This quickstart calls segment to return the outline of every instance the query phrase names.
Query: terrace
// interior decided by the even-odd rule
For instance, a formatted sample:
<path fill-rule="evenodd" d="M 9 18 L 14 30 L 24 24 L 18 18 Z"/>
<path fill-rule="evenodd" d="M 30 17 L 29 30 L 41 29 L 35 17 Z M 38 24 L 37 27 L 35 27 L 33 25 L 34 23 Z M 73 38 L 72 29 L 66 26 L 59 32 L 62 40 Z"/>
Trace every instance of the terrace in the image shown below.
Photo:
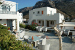
<path fill-rule="evenodd" d="M 54 32 L 47 32 L 43 33 L 45 32 L 40 32 L 29 30 L 25 30 L 25 35 L 32 36 L 36 36 L 37 35 L 44 36 L 42 35 L 48 36 L 48 39 L 46 39 L 46 43 L 49 44 L 50 44 L 50 46 L 49 50 L 59 50 L 59 39 L 57 35 L 56 37 Z M 72 42 L 71 36 L 66 37 L 68 36 L 62 36 L 62 49 L 65 50 L 74 50 L 75 48 L 75 43 Z M 36 47 L 32 47 L 36 50 L 38 50 L 38 48 Z M 23 39 L 18 39 L 24 41 L 25 43 L 25 40 Z"/>

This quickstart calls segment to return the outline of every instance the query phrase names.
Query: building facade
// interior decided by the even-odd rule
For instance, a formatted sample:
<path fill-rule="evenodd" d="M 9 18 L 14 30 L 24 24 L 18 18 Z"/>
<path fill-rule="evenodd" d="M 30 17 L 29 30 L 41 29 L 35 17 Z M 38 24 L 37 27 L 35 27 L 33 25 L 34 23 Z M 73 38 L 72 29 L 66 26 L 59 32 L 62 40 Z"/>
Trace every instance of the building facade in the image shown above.
<path fill-rule="evenodd" d="M 64 19 L 64 16 L 61 14 L 56 12 L 58 11 L 54 8 L 47 7 L 43 7 L 41 8 L 37 8 L 30 11 L 29 12 L 29 22 L 27 23 L 32 24 L 32 22 L 37 23 L 38 23 L 38 25 L 42 26 L 51 27 L 55 25 L 55 24 L 62 23 Z M 59 26 L 58 25 L 58 27 L 59 27 Z"/>
<path fill-rule="evenodd" d="M 16 2 L 8 1 L 3 1 L 1 5 L 0 3 L 0 24 L 4 25 L 5 26 L 10 27 L 11 30 L 17 29 L 18 32 L 19 30 L 19 23 L 21 23 L 23 18 L 23 17 L 22 13 L 20 13 L 17 11 L 15 10 L 17 9 L 18 11 L 17 7 L 18 9 L 18 6 Z"/>

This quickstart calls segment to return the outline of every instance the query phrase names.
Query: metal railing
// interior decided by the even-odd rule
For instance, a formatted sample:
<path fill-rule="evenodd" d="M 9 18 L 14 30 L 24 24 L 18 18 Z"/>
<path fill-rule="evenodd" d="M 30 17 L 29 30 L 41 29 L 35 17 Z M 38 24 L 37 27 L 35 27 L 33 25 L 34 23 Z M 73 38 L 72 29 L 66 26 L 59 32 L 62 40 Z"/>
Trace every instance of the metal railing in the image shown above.
<path fill-rule="evenodd" d="M 17 12 L 15 11 L 0 11 L 0 14 L 17 14 Z"/>

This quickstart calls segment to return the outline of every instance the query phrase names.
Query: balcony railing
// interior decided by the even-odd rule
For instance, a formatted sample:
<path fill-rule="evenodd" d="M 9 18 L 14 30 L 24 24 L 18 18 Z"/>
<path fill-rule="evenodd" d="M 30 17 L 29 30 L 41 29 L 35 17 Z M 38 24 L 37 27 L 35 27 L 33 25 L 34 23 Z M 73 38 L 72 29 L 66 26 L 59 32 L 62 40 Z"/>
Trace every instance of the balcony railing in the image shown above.
<path fill-rule="evenodd" d="M 17 12 L 11 11 L 0 11 L 0 14 L 17 14 Z"/>

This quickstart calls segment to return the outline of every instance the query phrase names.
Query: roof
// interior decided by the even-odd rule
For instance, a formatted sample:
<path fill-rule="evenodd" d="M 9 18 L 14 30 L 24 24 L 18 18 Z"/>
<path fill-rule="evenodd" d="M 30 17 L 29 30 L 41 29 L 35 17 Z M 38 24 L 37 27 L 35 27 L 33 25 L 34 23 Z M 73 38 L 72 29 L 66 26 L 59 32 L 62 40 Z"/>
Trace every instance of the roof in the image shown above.
<path fill-rule="evenodd" d="M 75 26 L 75 24 L 60 24 L 60 26 Z"/>

